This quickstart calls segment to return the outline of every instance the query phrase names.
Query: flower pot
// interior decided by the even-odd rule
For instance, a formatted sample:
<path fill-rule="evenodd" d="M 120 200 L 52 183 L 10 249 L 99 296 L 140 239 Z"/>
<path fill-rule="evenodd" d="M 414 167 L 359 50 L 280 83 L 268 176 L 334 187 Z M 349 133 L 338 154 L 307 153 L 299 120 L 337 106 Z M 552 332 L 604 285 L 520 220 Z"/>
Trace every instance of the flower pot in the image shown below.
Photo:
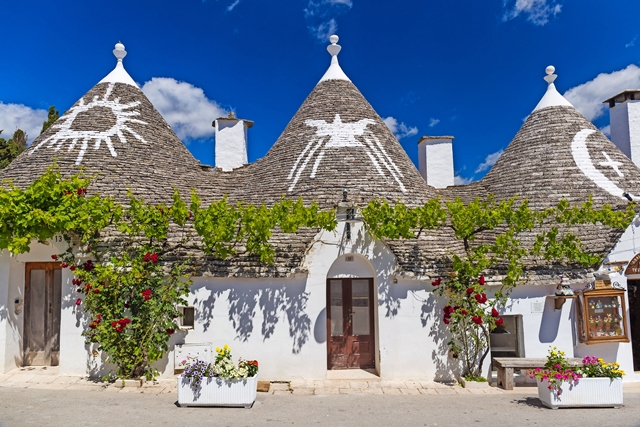
<path fill-rule="evenodd" d="M 478 381 L 469 381 L 463 378 L 460 381 L 463 387 L 467 389 L 486 389 L 490 388 L 490 384 L 486 381 L 482 382 Z"/>
<path fill-rule="evenodd" d="M 215 377 L 205 378 L 195 391 L 191 386 L 190 380 L 181 376 L 177 379 L 178 383 L 178 404 L 181 406 L 220 406 L 241 407 L 250 408 L 253 404 L 256 398 L 257 386 L 257 375 L 244 379 L 227 379 Z"/>
<path fill-rule="evenodd" d="M 549 382 L 545 380 L 538 380 L 538 391 L 539 397 L 543 405 L 556 410 L 560 407 L 610 407 L 619 408 L 623 403 L 623 385 L 622 378 L 581 378 L 577 383 L 562 381 L 560 389 L 563 391 L 559 394 L 554 391 L 549 389 Z"/>

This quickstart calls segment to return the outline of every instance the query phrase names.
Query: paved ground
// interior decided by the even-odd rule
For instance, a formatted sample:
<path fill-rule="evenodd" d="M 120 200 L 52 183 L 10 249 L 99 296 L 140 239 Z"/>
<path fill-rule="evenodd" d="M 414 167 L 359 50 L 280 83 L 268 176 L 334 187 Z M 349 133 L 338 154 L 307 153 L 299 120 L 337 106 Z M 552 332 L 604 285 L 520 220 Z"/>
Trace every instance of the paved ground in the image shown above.
<path fill-rule="evenodd" d="M 272 384 L 271 393 L 260 393 L 252 409 L 234 408 L 181 408 L 177 406 L 174 381 L 164 381 L 141 388 L 104 386 L 82 379 L 26 370 L 0 376 L 0 427 L 42 426 L 62 426 L 66 427 L 106 425 L 141 427 L 148 426 L 278 426 L 285 425 L 308 426 L 315 425 L 348 426 L 515 426 L 640 427 L 640 387 L 625 387 L 625 405 L 619 409 L 562 409 L 554 411 L 540 406 L 536 388 L 518 387 L 512 391 L 489 389 L 489 393 L 473 393 L 459 387 L 433 383 L 408 382 L 396 383 L 344 381 L 339 382 L 297 382 Z"/>

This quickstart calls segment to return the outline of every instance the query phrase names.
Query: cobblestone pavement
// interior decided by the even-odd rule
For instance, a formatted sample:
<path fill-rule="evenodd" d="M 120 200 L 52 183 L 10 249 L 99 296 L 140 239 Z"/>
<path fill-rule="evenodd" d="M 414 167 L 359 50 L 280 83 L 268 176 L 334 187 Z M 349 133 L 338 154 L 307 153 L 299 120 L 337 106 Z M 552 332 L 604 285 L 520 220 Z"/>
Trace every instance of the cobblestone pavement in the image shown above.
<path fill-rule="evenodd" d="M 233 408 L 180 408 L 177 404 L 176 379 L 164 379 L 147 383 L 140 387 L 118 387 L 113 383 L 96 382 L 85 378 L 59 375 L 57 368 L 20 368 L 0 376 L 0 427 L 46 426 L 83 427 L 91 425 L 116 425 L 120 427 L 169 426 L 238 426 L 325 425 L 350 427 L 363 425 L 432 426 L 454 425 L 461 426 L 489 425 L 493 427 L 557 425 L 582 427 L 597 426 L 640 427 L 640 384 L 625 384 L 624 406 L 619 409 L 562 409 L 555 411 L 542 407 L 535 387 L 518 387 L 510 391 L 489 387 L 478 389 L 464 389 L 457 385 L 425 381 L 343 380 L 271 382 L 269 393 L 259 393 L 252 410 Z"/>
<path fill-rule="evenodd" d="M 465 389 L 456 384 L 448 384 L 426 381 L 347 380 L 335 380 L 313 381 L 296 380 L 288 382 L 271 382 L 269 394 L 276 395 L 323 395 L 346 394 L 366 395 L 375 394 L 395 395 L 478 394 L 502 394 L 503 390 L 488 386 L 480 389 Z M 156 381 L 146 383 L 141 387 L 121 387 L 118 382 L 114 383 L 107 383 L 82 377 L 64 376 L 59 375 L 57 367 L 27 367 L 14 370 L 0 376 L 0 387 L 8 387 L 51 390 L 88 390 L 121 393 L 176 393 L 177 384 L 176 379 L 160 379 Z"/>

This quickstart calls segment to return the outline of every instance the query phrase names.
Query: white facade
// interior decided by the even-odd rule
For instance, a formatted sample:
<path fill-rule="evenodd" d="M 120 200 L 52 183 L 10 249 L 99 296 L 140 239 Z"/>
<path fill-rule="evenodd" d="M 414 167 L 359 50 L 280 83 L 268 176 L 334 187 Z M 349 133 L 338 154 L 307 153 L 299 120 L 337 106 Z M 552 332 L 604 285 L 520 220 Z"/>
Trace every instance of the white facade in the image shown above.
<path fill-rule="evenodd" d="M 436 188 L 443 188 L 454 185 L 454 176 L 453 153 L 452 142 L 454 138 L 450 136 L 432 137 L 425 137 L 421 138 L 418 144 L 418 151 L 419 169 L 420 173 L 427 183 Z"/>
<path fill-rule="evenodd" d="M 220 168 L 224 171 L 231 171 L 248 163 L 247 141 L 248 135 L 248 130 L 254 122 L 231 118 L 220 118 L 214 121 L 215 131 L 215 166 Z"/>
<path fill-rule="evenodd" d="M 640 167 L 640 101 L 629 100 L 610 108 L 610 118 L 611 140 L 614 144 L 638 166 Z"/>

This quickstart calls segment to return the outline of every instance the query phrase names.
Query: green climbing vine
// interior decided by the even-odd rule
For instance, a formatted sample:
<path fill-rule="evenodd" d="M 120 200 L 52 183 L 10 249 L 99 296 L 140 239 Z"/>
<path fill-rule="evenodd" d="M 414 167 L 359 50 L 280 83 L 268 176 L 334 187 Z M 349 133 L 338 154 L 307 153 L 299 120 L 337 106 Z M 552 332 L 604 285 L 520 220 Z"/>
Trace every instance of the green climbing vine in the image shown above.
<path fill-rule="evenodd" d="M 274 263 L 275 250 L 270 241 L 274 230 L 294 234 L 301 226 L 334 230 L 337 224 L 334 211 L 320 211 L 316 203 L 306 207 L 302 201 L 282 199 L 270 206 L 228 202 L 226 197 L 205 206 L 195 192 L 191 194 L 189 207 L 174 190 L 171 205 L 162 204 L 152 205 L 130 194 L 127 205 L 119 204 L 111 198 L 87 192 L 92 179 L 81 174 L 64 179 L 55 165 L 24 190 L 8 183 L 0 189 L 0 249 L 7 249 L 14 254 L 28 252 L 32 241 L 45 241 L 62 232 L 71 244 L 66 252 L 51 257 L 73 273 L 72 285 L 77 294 L 75 305 L 85 314 L 86 326 L 83 332 L 86 342 L 107 354 L 107 361 L 116 364 L 116 375 L 121 378 L 153 377 L 158 374 L 153 365 L 168 350 L 168 339 L 176 330 L 177 306 L 186 304 L 190 283 L 191 259 L 168 254 L 194 245 L 193 230 L 200 236 L 202 250 L 219 258 L 229 258 L 243 251 L 258 256 L 263 263 Z"/>
<path fill-rule="evenodd" d="M 480 377 L 482 364 L 489 351 L 489 333 L 505 322 L 500 314 L 512 290 L 527 279 L 525 261 L 533 259 L 556 264 L 596 267 L 606 254 L 594 254 L 585 249 L 572 227 L 581 224 L 595 224 L 622 230 L 628 226 L 635 214 L 634 205 L 630 203 L 624 211 L 615 211 L 608 204 L 596 210 L 591 199 L 574 207 L 564 199 L 554 207 L 542 210 L 533 210 L 526 200 L 519 201 L 517 196 L 501 201 L 490 195 L 467 203 L 459 199 L 444 202 L 436 198 L 421 206 L 410 208 L 400 203 L 392 205 L 382 200 L 372 200 L 362 211 L 364 222 L 373 236 L 382 239 L 403 239 L 418 238 L 424 230 L 450 229 L 462 249 L 449 251 L 450 270 L 446 276 L 434 278 L 432 282 L 435 292 L 446 299 L 442 322 L 449 326 L 452 337 L 448 344 L 451 351 L 461 356 L 464 373 L 471 378 Z M 488 299 L 485 275 L 500 274 L 500 286 L 496 287 L 494 298 Z M 524 235 L 535 236 L 533 242 L 527 242 Z"/>

